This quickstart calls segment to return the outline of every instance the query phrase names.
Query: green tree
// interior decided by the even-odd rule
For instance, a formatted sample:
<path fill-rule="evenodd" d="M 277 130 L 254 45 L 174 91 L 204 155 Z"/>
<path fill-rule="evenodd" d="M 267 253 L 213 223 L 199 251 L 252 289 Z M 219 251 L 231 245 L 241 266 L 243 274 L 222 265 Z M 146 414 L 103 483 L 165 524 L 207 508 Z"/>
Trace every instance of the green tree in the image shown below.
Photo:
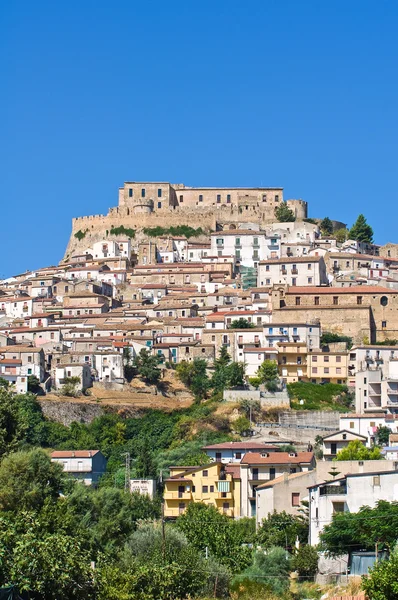
<path fill-rule="evenodd" d="M 233 429 L 240 435 L 242 435 L 247 432 L 251 430 L 251 424 L 249 419 L 245 416 L 239 416 L 233 423 Z"/>
<path fill-rule="evenodd" d="M 334 460 L 338 461 L 355 460 L 379 460 L 383 459 L 380 448 L 376 447 L 371 448 L 367 448 L 358 440 L 352 440 L 346 447 L 341 449 L 337 454 Z"/>
<path fill-rule="evenodd" d="M 292 561 L 292 569 L 298 572 L 298 575 L 302 578 L 310 578 L 315 576 L 317 572 L 318 568 L 318 559 L 319 559 L 317 550 L 313 546 L 307 545 L 301 545 L 294 555 Z"/>
<path fill-rule="evenodd" d="M 387 426 L 379 425 L 376 431 L 376 436 L 377 444 L 380 445 L 388 445 L 389 441 L 389 437 L 391 433 L 391 429 Z"/>
<path fill-rule="evenodd" d="M 290 562 L 290 557 L 282 547 L 270 547 L 266 554 L 263 552 L 255 552 L 253 562 L 248 568 L 235 578 L 233 584 L 240 586 L 245 587 L 245 582 L 248 581 L 265 584 L 270 592 L 278 597 L 284 596 L 289 588 L 289 573 L 291 569 Z M 261 597 L 267 597 L 266 593 Z"/>
<path fill-rule="evenodd" d="M 32 393 L 38 394 L 42 392 L 42 388 L 40 386 L 40 381 L 37 377 L 33 375 L 29 375 L 28 378 L 28 391 Z"/>
<path fill-rule="evenodd" d="M 136 369 L 139 375 L 149 384 L 156 384 L 159 382 L 161 375 L 161 371 L 158 365 L 160 364 L 160 358 L 156 355 L 151 355 L 146 349 L 142 349 L 139 354 L 134 357 L 133 361 L 133 365 Z"/>
<path fill-rule="evenodd" d="M 324 236 L 330 236 L 333 232 L 333 224 L 329 217 L 326 217 L 321 221 L 320 226 L 321 231 Z"/>
<path fill-rule="evenodd" d="M 396 600 L 398 597 L 398 552 L 396 548 L 387 560 L 380 560 L 370 571 L 368 575 L 362 577 L 362 587 L 365 592 L 367 597 L 373 600 Z"/>
<path fill-rule="evenodd" d="M 222 564 L 230 568 L 233 572 L 237 572 L 244 568 L 250 564 L 251 553 L 248 548 L 242 546 L 243 540 L 241 534 L 241 530 L 235 526 L 235 522 L 219 512 L 214 506 L 210 506 L 200 503 L 190 503 L 186 511 L 176 520 L 176 527 L 185 534 L 189 543 L 203 555 L 207 546 L 210 555 Z"/>
<path fill-rule="evenodd" d="M 56 500 L 65 485 L 65 478 L 61 464 L 51 462 L 49 455 L 41 449 L 35 449 L 28 452 L 18 452 L 7 456 L 0 462 L 0 506 L 2 510 L 10 511 L 38 509 L 44 505 L 46 499 Z"/>
<path fill-rule="evenodd" d="M 218 369 L 222 369 L 229 365 L 231 362 L 231 357 L 225 345 L 222 345 L 219 351 L 219 356 L 214 362 L 214 366 L 216 370 Z"/>
<path fill-rule="evenodd" d="M 230 326 L 230 328 L 235 329 L 247 329 L 254 328 L 254 324 L 250 322 L 246 319 L 242 317 L 239 318 L 234 320 L 233 320 Z"/>
<path fill-rule="evenodd" d="M 286 202 L 281 202 L 275 209 L 275 216 L 278 222 L 294 222 L 296 219 L 294 213 L 288 206 Z"/>
<path fill-rule="evenodd" d="M 177 365 L 176 371 L 179 378 L 191 390 L 195 397 L 195 399 L 199 401 L 205 398 L 210 387 L 210 381 L 207 374 L 207 364 L 205 360 L 196 358 L 191 362 L 183 361 Z"/>
<path fill-rule="evenodd" d="M 139 445 L 136 461 L 134 466 L 135 476 L 138 478 L 146 479 L 147 478 L 152 478 L 156 476 L 156 467 L 153 458 L 153 454 L 150 445 L 149 440 L 146 436 Z"/>
<path fill-rule="evenodd" d="M 94 573 L 92 569 L 89 553 L 83 549 L 81 541 L 77 535 L 71 536 L 66 534 L 62 531 L 48 531 L 39 516 L 28 512 L 21 512 L 17 520 L 13 520 L 5 516 L 0 517 L 0 586 L 14 585 L 22 592 L 28 592 L 30 597 L 37 599 L 50 600 L 90 599 L 95 597 Z"/>
<path fill-rule="evenodd" d="M 364 215 L 360 214 L 349 232 L 349 238 L 360 242 L 373 243 L 373 231 L 372 227 L 368 224 Z"/>
<path fill-rule="evenodd" d="M 373 509 L 365 505 L 356 513 L 347 512 L 334 514 L 331 523 L 325 526 L 323 531 L 320 535 L 320 550 L 326 552 L 329 556 L 336 557 L 357 550 L 374 550 L 377 542 L 380 550 L 385 549 L 392 550 L 398 538 L 398 502 L 389 502 L 380 500 Z"/>
<path fill-rule="evenodd" d="M 279 513 L 275 511 L 269 514 L 267 518 L 263 520 L 261 525 L 257 533 L 257 540 L 260 545 L 269 548 L 273 546 L 279 546 L 292 548 L 295 544 L 297 536 L 300 542 L 304 544 L 308 542 L 309 528 L 308 520 L 306 516 L 299 516 L 291 515 L 283 511 Z"/>
<path fill-rule="evenodd" d="M 257 371 L 257 376 L 266 386 L 272 392 L 276 387 L 278 379 L 278 367 L 276 362 L 271 360 L 265 360 L 260 366 Z"/>
<path fill-rule="evenodd" d="M 334 232 L 334 236 L 339 243 L 343 243 L 347 240 L 349 239 L 349 230 L 346 228 L 341 228 Z"/>

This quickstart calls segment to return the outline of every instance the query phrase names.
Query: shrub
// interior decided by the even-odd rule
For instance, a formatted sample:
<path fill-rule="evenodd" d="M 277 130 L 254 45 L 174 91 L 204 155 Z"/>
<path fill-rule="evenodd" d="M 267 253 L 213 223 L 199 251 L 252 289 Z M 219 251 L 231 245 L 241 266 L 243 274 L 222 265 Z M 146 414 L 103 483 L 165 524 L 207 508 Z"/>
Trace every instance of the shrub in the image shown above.
<path fill-rule="evenodd" d="M 131 228 L 126 228 L 122 225 L 118 227 L 111 227 L 110 232 L 111 235 L 125 235 L 131 239 L 135 238 L 135 230 Z"/>
<path fill-rule="evenodd" d="M 75 237 L 80 241 L 85 237 L 87 232 L 88 232 L 88 229 L 87 229 L 84 231 L 80 230 L 75 233 L 74 236 Z"/>

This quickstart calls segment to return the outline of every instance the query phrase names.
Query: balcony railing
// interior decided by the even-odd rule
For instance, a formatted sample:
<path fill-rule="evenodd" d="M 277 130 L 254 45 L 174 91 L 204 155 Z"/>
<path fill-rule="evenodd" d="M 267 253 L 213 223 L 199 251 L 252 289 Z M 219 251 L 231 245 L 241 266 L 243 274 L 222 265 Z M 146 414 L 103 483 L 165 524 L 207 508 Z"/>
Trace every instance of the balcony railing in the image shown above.
<path fill-rule="evenodd" d="M 297 269 L 293 269 L 292 267 L 291 272 L 293 274 L 298 274 L 298 270 Z"/>
<path fill-rule="evenodd" d="M 321 496 L 328 495 L 344 495 L 348 492 L 347 491 L 346 485 L 328 485 L 320 488 L 320 494 Z"/>

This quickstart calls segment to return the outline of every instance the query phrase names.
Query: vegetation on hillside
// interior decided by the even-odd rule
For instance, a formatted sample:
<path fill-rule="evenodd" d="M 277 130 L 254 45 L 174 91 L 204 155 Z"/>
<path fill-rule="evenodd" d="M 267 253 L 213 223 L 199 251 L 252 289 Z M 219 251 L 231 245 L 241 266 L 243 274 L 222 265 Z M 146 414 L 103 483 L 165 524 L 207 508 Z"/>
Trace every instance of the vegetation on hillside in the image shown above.
<path fill-rule="evenodd" d="M 321 335 L 320 342 L 321 346 L 327 345 L 333 343 L 342 342 L 346 342 L 348 350 L 352 348 L 353 341 L 352 337 L 347 336 L 334 333 L 330 332 L 325 332 Z"/>
<path fill-rule="evenodd" d="M 121 225 L 117 227 L 112 226 L 110 230 L 110 234 L 115 236 L 120 235 L 124 235 L 131 239 L 135 238 L 135 230 L 131 228 L 127 228 L 122 225 Z"/>
<path fill-rule="evenodd" d="M 352 227 L 349 232 L 349 238 L 360 242 L 371 243 L 373 242 L 373 231 L 372 227 L 368 224 L 364 215 L 360 214 Z"/>
<path fill-rule="evenodd" d="M 329 383 L 322 385 L 305 382 L 288 383 L 287 388 L 289 395 L 291 408 L 298 410 L 335 410 L 341 412 L 349 412 L 352 404 L 352 397 L 347 387 L 348 386 Z"/>
<path fill-rule="evenodd" d="M 172 226 L 167 228 L 159 226 L 150 228 L 144 228 L 143 233 L 149 237 L 158 237 L 170 234 L 170 235 L 175 236 L 185 236 L 186 238 L 197 237 L 204 233 L 201 227 L 196 228 L 186 225 L 179 225 L 177 226 Z"/>
<path fill-rule="evenodd" d="M 81 230 L 78 231 L 74 234 L 74 238 L 75 237 L 80 241 L 85 238 L 87 231 L 88 233 L 88 229 L 87 229 L 83 231 Z"/>
<path fill-rule="evenodd" d="M 290 209 L 285 201 L 282 201 L 275 209 L 275 216 L 278 222 L 294 222 L 296 219 L 293 211 Z"/>

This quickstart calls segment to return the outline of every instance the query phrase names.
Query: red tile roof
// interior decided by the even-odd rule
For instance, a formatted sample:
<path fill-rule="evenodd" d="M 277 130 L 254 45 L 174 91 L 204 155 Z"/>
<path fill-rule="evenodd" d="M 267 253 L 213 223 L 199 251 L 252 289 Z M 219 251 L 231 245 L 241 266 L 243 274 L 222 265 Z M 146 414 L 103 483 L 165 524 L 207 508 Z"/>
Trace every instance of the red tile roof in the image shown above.
<path fill-rule="evenodd" d="M 261 456 L 261 453 L 255 452 L 250 452 L 245 454 L 241 462 L 241 464 L 253 465 L 258 464 L 292 464 L 309 463 L 313 460 L 314 456 L 313 452 L 300 452 L 292 456 L 286 452 L 273 452 L 268 456 Z"/>

